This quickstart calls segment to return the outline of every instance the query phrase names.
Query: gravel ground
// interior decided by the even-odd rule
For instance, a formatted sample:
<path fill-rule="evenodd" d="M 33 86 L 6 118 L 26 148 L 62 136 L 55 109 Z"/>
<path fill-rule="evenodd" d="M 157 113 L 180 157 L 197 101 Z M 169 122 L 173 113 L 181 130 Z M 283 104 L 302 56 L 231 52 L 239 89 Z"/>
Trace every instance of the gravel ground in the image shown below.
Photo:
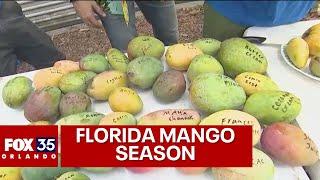
<path fill-rule="evenodd" d="M 89 27 L 85 25 L 76 26 L 68 31 L 57 35 L 53 35 L 52 38 L 55 44 L 62 52 L 66 54 L 67 58 L 68 59 L 77 61 L 82 57 L 88 54 L 96 52 L 106 52 L 110 47 L 110 43 L 105 33 L 102 29 L 97 29 Z M 203 20 L 203 10 L 202 6 L 198 6 L 190 8 L 183 8 L 177 11 L 179 24 L 179 31 L 180 35 L 179 40 L 181 42 L 190 42 L 201 37 L 202 36 Z M 147 22 L 143 16 L 139 16 L 137 19 L 136 26 L 139 34 L 148 35 L 152 35 L 152 27 Z M 18 69 L 18 73 L 29 71 L 34 69 L 31 66 L 25 63 L 21 64 Z M 319 17 L 318 13 L 313 12 L 305 19 L 307 20 L 314 19 Z"/>

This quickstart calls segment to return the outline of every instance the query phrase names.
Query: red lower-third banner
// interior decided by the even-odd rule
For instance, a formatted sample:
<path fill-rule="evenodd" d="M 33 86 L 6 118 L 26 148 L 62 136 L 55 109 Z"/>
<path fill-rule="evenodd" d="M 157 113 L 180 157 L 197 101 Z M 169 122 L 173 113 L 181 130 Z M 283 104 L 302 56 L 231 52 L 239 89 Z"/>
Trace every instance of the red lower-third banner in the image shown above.
<path fill-rule="evenodd" d="M 250 167 L 252 164 L 252 126 L 177 126 L 173 127 L 163 126 L 68 126 L 61 126 L 61 162 L 62 166 L 71 167 L 188 167 Z"/>

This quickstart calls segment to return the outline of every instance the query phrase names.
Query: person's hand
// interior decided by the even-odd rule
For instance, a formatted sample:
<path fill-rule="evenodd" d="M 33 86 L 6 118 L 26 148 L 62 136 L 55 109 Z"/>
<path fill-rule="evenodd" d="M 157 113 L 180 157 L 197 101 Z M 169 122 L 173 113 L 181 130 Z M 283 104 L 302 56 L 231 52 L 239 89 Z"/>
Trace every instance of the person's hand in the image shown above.
<path fill-rule="evenodd" d="M 73 0 L 73 5 L 76 11 L 81 18 L 87 25 L 92 26 L 97 28 L 101 28 L 103 27 L 101 21 L 97 20 L 95 16 L 98 15 L 105 17 L 106 15 L 105 13 L 99 5 L 93 0 L 86 0 L 84 1 L 78 0 L 74 1 Z"/>

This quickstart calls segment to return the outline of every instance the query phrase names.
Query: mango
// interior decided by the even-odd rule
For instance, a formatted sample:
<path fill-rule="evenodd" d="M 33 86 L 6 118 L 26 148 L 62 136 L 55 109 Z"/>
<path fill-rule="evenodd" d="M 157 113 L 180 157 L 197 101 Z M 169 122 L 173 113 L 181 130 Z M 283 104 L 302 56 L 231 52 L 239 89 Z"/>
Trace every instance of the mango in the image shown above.
<path fill-rule="evenodd" d="M 114 48 L 110 48 L 112 49 L 109 49 L 106 56 L 107 56 L 107 59 L 113 69 L 116 70 L 120 71 L 125 73 L 126 72 L 129 61 L 129 60 L 126 55 L 121 52 L 120 50 Z"/>
<path fill-rule="evenodd" d="M 59 106 L 60 113 L 62 117 L 64 117 L 73 114 L 90 111 L 91 107 L 91 101 L 89 97 L 85 93 L 81 92 L 71 92 L 62 96 Z"/>
<path fill-rule="evenodd" d="M 167 50 L 165 55 L 168 66 L 173 69 L 183 71 L 187 70 L 193 58 L 198 55 L 203 54 L 203 52 L 197 47 L 190 43 L 185 43 L 183 44 L 177 44 L 170 46 Z"/>
<path fill-rule="evenodd" d="M 309 48 L 309 54 L 313 56 L 320 57 L 320 35 L 318 34 L 313 34 L 311 35 L 310 35 L 304 38 L 304 39 L 307 43 Z"/>
<path fill-rule="evenodd" d="M 193 42 L 192 44 L 199 48 L 203 53 L 208 55 L 215 56 L 220 48 L 221 42 L 215 39 L 209 38 L 201 38 L 203 39 L 199 39 Z"/>
<path fill-rule="evenodd" d="M 287 123 L 280 122 L 276 123 L 270 125 L 265 128 L 261 136 L 261 146 L 265 152 L 280 161 L 291 166 L 310 166 L 316 163 L 319 159 L 319 155 L 318 150 L 314 142 L 298 127 Z"/>
<path fill-rule="evenodd" d="M 295 66 L 300 69 L 304 68 L 306 66 L 309 56 L 309 49 L 308 45 L 306 41 L 299 37 L 298 37 L 290 40 L 285 48 L 286 54 L 288 55 L 289 59 L 293 64 Z"/>
<path fill-rule="evenodd" d="M 212 168 L 213 176 L 215 180 L 230 180 L 237 179 L 252 180 L 272 180 L 274 176 L 274 172 L 275 168 L 272 159 L 266 155 L 266 154 L 259 150 L 255 148 L 253 148 L 253 167 L 239 167 L 217 168 Z"/>
<path fill-rule="evenodd" d="M 186 86 L 186 82 L 183 73 L 179 71 L 174 70 L 170 70 L 161 74 L 157 79 L 153 85 L 152 89 L 153 91 L 153 95 L 160 101 L 170 103 L 168 102 L 173 102 L 181 98 L 182 96 L 185 92 Z"/>
<path fill-rule="evenodd" d="M 288 92 L 280 91 L 262 91 L 254 94 L 249 97 L 246 102 L 243 110 L 257 118 L 262 124 L 268 125 L 277 122 L 291 122 L 299 115 L 301 108 L 301 103 L 299 98 L 292 94 Z"/>
<path fill-rule="evenodd" d="M 0 167 L 0 180 L 22 180 L 21 173 L 21 168 L 13 167 Z"/>
<path fill-rule="evenodd" d="M 138 36 L 131 40 L 128 45 L 127 51 L 129 59 L 132 60 L 138 57 L 143 56 L 148 56 L 153 57 L 157 59 L 159 59 L 162 57 L 165 50 L 164 44 L 158 39 L 154 37 L 146 36 Z"/>
<path fill-rule="evenodd" d="M 127 71 L 127 75 L 131 83 L 139 87 L 139 88 L 146 89 L 151 88 L 153 84 L 156 80 L 159 75 L 163 72 L 164 68 L 164 67 L 160 61 L 155 58 L 147 56 L 142 56 L 133 60 L 128 64 Z"/>
<path fill-rule="evenodd" d="M 197 76 L 200 74 L 212 72 L 212 73 L 221 74 L 223 75 L 224 73 L 223 67 L 222 66 L 215 58 L 209 55 L 203 54 L 204 55 L 199 55 L 193 58 L 187 72 L 187 76 L 190 81 L 191 81 Z"/>
<path fill-rule="evenodd" d="M 185 174 L 192 175 L 205 173 L 204 172 L 209 168 L 205 167 L 179 167 L 175 169 L 177 169 L 177 170 Z"/>
<path fill-rule="evenodd" d="M 151 171 L 157 169 L 154 167 L 127 167 L 126 169 L 130 171 L 131 172 L 139 174 L 147 173 Z"/>
<path fill-rule="evenodd" d="M 24 115 L 27 120 L 31 122 L 42 121 L 49 121 L 54 122 L 56 121 L 58 116 L 59 116 L 59 104 L 62 94 L 58 87 L 46 87 L 45 88 L 38 90 L 34 91 L 29 97 L 25 103 L 24 106 Z"/>
<path fill-rule="evenodd" d="M 198 112 L 194 110 L 188 109 L 168 109 L 164 110 L 161 110 L 150 113 L 141 117 L 138 121 L 138 125 L 198 125 L 200 122 L 200 116 Z"/>
<path fill-rule="evenodd" d="M 316 57 L 317 58 L 312 58 L 309 65 L 310 72 L 315 76 L 320 77 L 320 59 Z"/>
<path fill-rule="evenodd" d="M 212 114 L 201 121 L 200 125 L 223 125 L 225 126 L 230 125 L 234 126 L 237 125 L 241 125 L 252 126 L 252 142 L 253 146 L 257 144 L 259 142 L 261 133 L 261 127 L 257 119 L 249 114 L 246 113 L 241 111 L 235 110 L 224 110 Z"/>
<path fill-rule="evenodd" d="M 67 172 L 63 174 L 58 178 L 55 180 L 90 180 L 90 178 L 86 175 L 82 173 L 74 171 L 70 172 Z"/>
<path fill-rule="evenodd" d="M 114 168 L 105 167 L 107 168 L 101 167 L 82 167 L 84 168 L 80 168 L 82 169 L 89 172 L 96 173 L 105 173 L 110 171 Z"/>
<path fill-rule="evenodd" d="M 225 71 L 226 75 L 231 76 L 229 77 L 234 77 L 244 72 L 256 72 L 261 74 L 265 74 L 267 70 L 268 64 L 267 60 L 265 56 L 261 50 L 255 45 L 242 38 L 232 38 L 226 40 L 222 42 L 219 50 L 217 58 L 222 65 Z"/>
<path fill-rule="evenodd" d="M 103 118 L 101 119 L 100 124 L 101 125 L 135 125 L 137 124 L 137 120 L 136 119 L 132 114 L 125 112 L 113 112 L 108 114 Z"/>
<path fill-rule="evenodd" d="M 52 66 L 63 71 L 67 73 L 73 72 L 75 71 L 79 71 L 80 69 L 79 62 L 74 61 L 70 60 L 63 60 L 55 62 L 54 66 Z"/>
<path fill-rule="evenodd" d="M 127 85 L 127 79 L 126 74 L 123 73 L 119 71 L 111 70 L 113 71 L 110 71 L 104 72 L 96 76 L 90 84 L 87 90 L 87 94 L 96 100 L 108 100 L 110 94 L 115 88 L 120 87 L 126 87 Z"/>
<path fill-rule="evenodd" d="M 303 35 L 302 37 L 304 38 L 310 35 L 316 34 L 320 34 L 320 24 L 315 24 L 317 25 L 314 25 L 307 30 Z"/>
<path fill-rule="evenodd" d="M 2 93 L 3 102 L 9 107 L 12 108 L 18 108 L 22 106 L 28 98 L 28 97 L 33 91 L 32 85 L 32 81 L 28 78 L 23 76 L 18 76 L 8 81 L 3 88 Z"/>
<path fill-rule="evenodd" d="M 80 113 L 67 116 L 61 119 L 56 122 L 56 125 L 97 125 L 101 122 L 100 121 L 104 116 L 103 114 L 95 112 L 84 112 Z"/>
<path fill-rule="evenodd" d="M 192 81 L 189 89 L 189 93 L 190 99 L 193 105 L 198 109 L 203 112 L 207 114 L 211 114 L 218 111 L 222 110 L 233 109 L 238 109 L 242 107 L 246 100 L 246 96 L 243 88 L 230 78 L 226 76 L 213 73 L 205 73 L 199 75 Z"/>
<path fill-rule="evenodd" d="M 35 121 L 37 122 L 32 122 L 28 125 L 37 125 L 41 126 L 46 125 L 50 125 L 52 124 L 48 121 Z"/>
<path fill-rule="evenodd" d="M 141 111 L 143 107 L 143 103 L 136 91 L 126 87 L 120 87 L 116 88 L 111 92 L 108 100 L 109 102 L 110 108 L 115 112 L 127 112 L 132 114 L 136 114 L 140 112 Z"/>
<path fill-rule="evenodd" d="M 77 72 L 72 72 L 64 75 L 61 79 L 59 83 L 59 87 L 63 93 L 74 92 L 86 92 L 86 90 L 90 82 L 96 75 L 96 73 L 89 71 L 75 71 Z"/>
<path fill-rule="evenodd" d="M 106 71 L 110 69 L 110 65 L 105 56 L 101 54 L 96 53 L 94 54 L 90 54 L 84 57 L 80 60 L 80 67 L 82 70 L 95 72 L 96 73 L 100 73 Z"/>
<path fill-rule="evenodd" d="M 51 86 L 52 87 L 57 87 L 59 86 L 59 82 L 63 76 L 66 72 L 62 70 L 55 67 L 51 67 L 51 68 L 42 69 L 36 72 L 36 73 L 33 78 L 35 89 L 41 89 L 45 87 Z"/>
<path fill-rule="evenodd" d="M 54 167 L 32 167 L 28 168 L 22 168 L 22 174 L 23 180 L 53 180 L 65 173 L 70 171 L 74 171 L 76 169 L 72 168 L 68 168 Z"/>
<path fill-rule="evenodd" d="M 235 80 L 245 91 L 248 96 L 249 96 L 257 92 L 271 90 L 279 90 L 279 88 L 277 84 L 270 78 L 264 75 L 259 74 L 259 73 L 250 72 L 246 72 L 238 75 L 235 79 Z"/>

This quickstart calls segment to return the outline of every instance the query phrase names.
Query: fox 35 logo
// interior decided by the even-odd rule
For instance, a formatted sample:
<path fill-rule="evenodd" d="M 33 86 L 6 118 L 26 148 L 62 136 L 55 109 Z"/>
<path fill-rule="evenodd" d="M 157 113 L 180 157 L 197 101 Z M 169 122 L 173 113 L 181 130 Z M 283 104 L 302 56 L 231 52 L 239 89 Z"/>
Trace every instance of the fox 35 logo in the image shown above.
<path fill-rule="evenodd" d="M 19 138 L 15 139 L 11 138 L 5 138 L 5 145 L 4 150 L 5 152 L 9 152 L 13 150 L 17 152 L 55 152 L 56 150 L 56 139 L 54 138 L 34 138 L 36 139 L 30 138 Z"/>

